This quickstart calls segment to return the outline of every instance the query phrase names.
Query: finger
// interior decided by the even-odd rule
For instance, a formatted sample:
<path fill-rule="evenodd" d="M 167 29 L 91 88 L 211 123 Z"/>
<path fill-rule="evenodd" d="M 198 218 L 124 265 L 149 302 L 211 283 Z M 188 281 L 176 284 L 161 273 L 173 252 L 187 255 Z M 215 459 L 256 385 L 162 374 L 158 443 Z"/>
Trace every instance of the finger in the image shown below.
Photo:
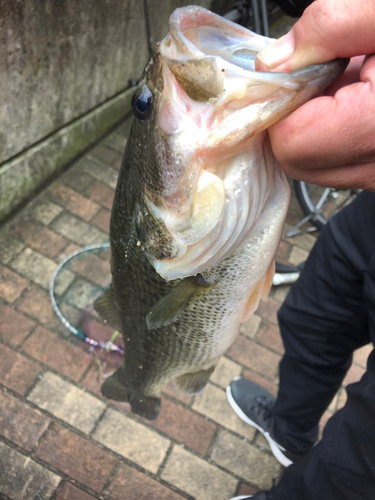
<path fill-rule="evenodd" d="M 286 168 L 310 170 L 335 167 L 352 164 L 371 162 L 375 160 L 375 123 L 374 119 L 375 111 L 375 55 L 366 60 L 360 72 L 361 81 L 342 87 L 332 96 L 326 96 L 315 98 L 302 106 L 290 115 L 269 129 L 272 146 L 275 155 L 279 162 Z"/>
<path fill-rule="evenodd" d="M 337 58 L 348 58 L 359 55 L 375 53 L 375 31 L 373 27 L 373 21 L 375 14 L 375 2 L 371 0 L 317 0 L 308 7 L 289 33 L 272 44 L 258 54 L 258 59 L 265 65 L 274 70 L 286 72 L 312 64 L 322 63 Z"/>
<path fill-rule="evenodd" d="M 355 164 L 338 167 L 313 170 L 296 170 L 292 168 L 285 168 L 286 173 L 292 178 L 309 183 L 325 187 L 329 187 L 339 189 L 363 189 L 375 192 L 375 163 L 368 163 L 364 164 Z"/>

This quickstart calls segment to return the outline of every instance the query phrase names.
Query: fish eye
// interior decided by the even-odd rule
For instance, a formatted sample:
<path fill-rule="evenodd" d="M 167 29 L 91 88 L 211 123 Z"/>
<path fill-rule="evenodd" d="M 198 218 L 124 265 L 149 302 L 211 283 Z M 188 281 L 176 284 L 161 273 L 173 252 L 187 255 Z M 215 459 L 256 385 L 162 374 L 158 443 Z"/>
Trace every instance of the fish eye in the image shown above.
<path fill-rule="evenodd" d="M 142 121 L 147 119 L 151 113 L 153 100 L 153 96 L 151 92 L 146 85 L 141 86 L 135 93 L 132 99 L 132 107 L 133 113 L 137 119 Z"/>

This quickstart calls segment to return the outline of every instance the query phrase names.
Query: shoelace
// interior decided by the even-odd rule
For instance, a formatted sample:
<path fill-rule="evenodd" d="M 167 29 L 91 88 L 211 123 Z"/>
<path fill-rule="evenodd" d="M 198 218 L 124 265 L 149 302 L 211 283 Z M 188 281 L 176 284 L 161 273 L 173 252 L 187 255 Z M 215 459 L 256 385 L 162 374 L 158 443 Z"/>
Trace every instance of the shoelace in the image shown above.
<path fill-rule="evenodd" d="M 250 408 L 250 409 L 256 413 L 262 412 L 260 413 L 264 414 L 262 415 L 265 420 L 269 420 L 272 414 L 272 409 L 274 405 L 274 402 L 265 396 L 259 396 L 254 399 L 254 400 Z"/>

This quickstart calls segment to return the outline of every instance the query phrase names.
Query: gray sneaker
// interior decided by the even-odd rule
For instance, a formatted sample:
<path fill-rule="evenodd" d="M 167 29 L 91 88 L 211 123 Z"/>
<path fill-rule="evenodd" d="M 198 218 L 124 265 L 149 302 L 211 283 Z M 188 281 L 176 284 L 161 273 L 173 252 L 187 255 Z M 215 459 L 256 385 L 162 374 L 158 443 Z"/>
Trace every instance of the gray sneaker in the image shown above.
<path fill-rule="evenodd" d="M 279 444 L 276 441 L 272 435 L 272 408 L 275 402 L 274 396 L 261 386 L 241 377 L 237 377 L 231 382 L 227 388 L 227 394 L 228 400 L 231 406 L 236 413 L 242 420 L 258 430 L 267 440 L 275 457 L 284 467 L 288 467 L 296 460 L 301 457 L 288 451 Z M 249 498 L 245 496 L 244 499 Z"/>

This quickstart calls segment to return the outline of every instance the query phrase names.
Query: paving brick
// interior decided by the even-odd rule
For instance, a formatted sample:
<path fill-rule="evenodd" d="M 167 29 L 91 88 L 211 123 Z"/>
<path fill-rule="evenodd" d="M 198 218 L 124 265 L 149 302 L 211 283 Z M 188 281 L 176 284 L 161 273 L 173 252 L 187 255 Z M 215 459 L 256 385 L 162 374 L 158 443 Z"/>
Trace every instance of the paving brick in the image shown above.
<path fill-rule="evenodd" d="M 67 240 L 60 235 L 55 233 L 40 223 L 30 220 L 28 216 L 17 220 L 18 221 L 11 226 L 10 230 L 16 238 L 38 252 L 52 259 L 56 258 L 67 245 Z"/>
<path fill-rule="evenodd" d="M 2 231 L 0 234 L 0 263 L 7 265 L 16 255 L 22 251 L 25 245 L 14 238 L 9 233 Z"/>
<path fill-rule="evenodd" d="M 110 228 L 110 224 L 111 212 L 107 210 L 103 209 L 101 209 L 99 213 L 92 219 L 92 223 L 96 225 L 99 229 L 107 233 L 109 233 Z"/>
<path fill-rule="evenodd" d="M 263 319 L 267 319 L 270 322 L 276 325 L 277 325 L 277 312 L 280 307 L 280 303 L 270 297 L 269 297 L 265 300 L 261 300 L 257 310 L 257 314 L 261 316 Z"/>
<path fill-rule="evenodd" d="M 3 344 L 0 344 L 0 383 L 23 396 L 32 385 L 42 369 L 38 364 Z"/>
<path fill-rule="evenodd" d="M 36 456 L 45 462 L 68 475 L 71 478 L 89 487 L 93 490 L 100 492 L 103 488 L 114 467 L 118 463 L 118 459 L 96 445 L 72 432 L 68 430 L 59 424 L 55 423 L 41 441 L 37 451 Z"/>
<path fill-rule="evenodd" d="M 298 213 L 301 217 L 301 218 L 303 217 L 303 213 L 300 206 L 298 201 L 296 197 L 295 196 L 291 196 L 290 204 L 289 207 L 289 211 L 293 210 L 291 211 Z M 291 186 L 292 190 L 293 195 L 294 193 L 294 186 Z"/>
<path fill-rule="evenodd" d="M 30 320 L 20 313 L 15 311 L 13 308 L 0 303 L 0 341 L 2 341 L 12 345 L 19 345 L 26 337 L 34 326 L 35 325 L 34 321 Z"/>
<path fill-rule="evenodd" d="M 270 351 L 266 348 L 257 344 L 253 341 L 248 339 L 241 335 L 240 334 L 225 355 L 237 362 L 266 377 L 272 380 L 276 375 L 280 356 Z"/>
<path fill-rule="evenodd" d="M 372 344 L 368 344 L 359 349 L 357 349 L 354 353 L 354 357 L 353 359 L 354 363 L 365 369 L 366 369 L 367 361 L 369 355 L 372 351 L 374 347 L 373 346 Z"/>
<path fill-rule="evenodd" d="M 52 202 L 45 200 L 43 200 L 34 205 L 33 205 L 31 214 L 32 218 L 45 225 L 49 225 L 63 210 L 62 207 Z"/>
<path fill-rule="evenodd" d="M 258 314 L 253 314 L 249 319 L 248 321 L 242 324 L 240 329 L 241 333 L 242 333 L 249 338 L 254 339 L 258 331 L 261 322 L 261 318 Z"/>
<path fill-rule="evenodd" d="M 280 263 L 287 265 L 289 264 L 289 261 L 288 261 L 292 246 L 288 243 L 286 241 L 282 240 L 280 243 L 275 256 L 275 260 Z"/>
<path fill-rule="evenodd" d="M 162 474 L 162 479 L 172 484 L 181 490 L 192 496 L 196 500 L 226 500 L 233 495 L 237 485 L 237 480 L 232 477 L 211 464 L 195 456 L 178 446 L 174 447 Z"/>
<path fill-rule="evenodd" d="M 28 457 L 0 442 L 0 498 L 5 495 L 13 500 L 49 500 L 59 483 L 61 478 L 57 475 L 47 470 Z"/>
<path fill-rule="evenodd" d="M 211 453 L 211 458 L 217 463 L 226 469 L 234 473 L 255 485 L 261 489 L 269 489 L 272 485 L 272 479 L 277 479 L 281 473 L 281 467 L 274 457 L 265 453 L 249 443 L 248 443 L 226 431 L 220 431 Z"/>
<path fill-rule="evenodd" d="M 77 172 L 77 168 L 73 167 L 64 174 L 59 180 L 68 186 L 79 192 L 83 192 L 88 186 L 94 182 L 93 177 L 83 172 Z"/>
<path fill-rule="evenodd" d="M 48 289 L 50 279 L 56 267 L 55 262 L 29 248 L 25 248 L 11 263 L 11 266 L 16 272 L 40 285 L 44 288 Z"/>
<path fill-rule="evenodd" d="M 281 303 L 283 303 L 291 287 L 292 286 L 286 285 L 280 285 L 282 286 L 277 286 L 274 292 L 273 297 L 276 300 Z"/>
<path fill-rule="evenodd" d="M 0 435 L 10 441 L 29 451 L 33 450 L 36 446 L 41 436 L 47 429 L 50 423 L 50 419 L 38 411 L 29 406 L 3 390 L 0 390 Z"/>
<path fill-rule="evenodd" d="M 232 379 L 240 375 L 242 370 L 241 366 L 225 357 L 222 357 L 219 362 L 213 374 L 211 375 L 210 380 L 221 387 L 225 389 Z"/>
<path fill-rule="evenodd" d="M 89 174 L 96 179 L 104 183 L 111 188 L 115 190 L 118 176 L 118 170 L 109 167 L 103 168 L 103 165 L 92 159 L 84 158 L 79 162 L 79 168 L 84 172 Z"/>
<path fill-rule="evenodd" d="M 344 407 L 346 403 L 347 399 L 347 393 L 345 389 L 346 388 L 340 388 L 339 393 L 337 406 L 337 410 L 338 410 Z"/>
<path fill-rule="evenodd" d="M 95 362 L 90 368 L 82 381 L 81 385 L 95 394 L 101 396 L 100 388 L 105 379 L 103 376 L 103 371 L 105 375 L 106 373 L 110 374 L 114 372 L 114 369 L 110 366 L 107 372 L 107 367 L 98 366 L 100 365 Z"/>
<path fill-rule="evenodd" d="M 54 373 L 46 372 L 40 381 L 29 394 L 28 399 L 36 405 L 85 433 L 90 432 L 105 409 L 105 404 L 96 398 L 57 376 Z"/>
<path fill-rule="evenodd" d="M 81 319 L 82 312 L 67 304 L 63 302 L 59 302 L 59 307 L 60 311 L 64 317 L 70 324 L 75 326 L 79 325 L 80 317 Z M 70 340 L 73 334 L 60 320 L 58 320 L 53 330 L 57 331 L 61 335 Z"/>
<path fill-rule="evenodd" d="M 321 418 L 321 419 L 319 423 L 319 435 L 318 439 L 320 440 L 322 437 L 323 432 L 326 425 L 328 421 L 332 416 L 332 413 L 326 411 Z"/>
<path fill-rule="evenodd" d="M 99 161 L 104 165 L 113 165 L 121 158 L 121 154 L 113 148 L 101 143 L 90 151 L 89 156 L 94 158 Z"/>
<path fill-rule="evenodd" d="M 96 440 L 113 451 L 134 462 L 151 472 L 156 473 L 163 460 L 170 445 L 170 441 L 161 436 L 154 431 L 149 429 L 142 424 L 131 419 L 115 410 L 108 409 L 105 415 L 101 421 L 93 436 Z"/>
<path fill-rule="evenodd" d="M 21 294 L 29 284 L 29 282 L 14 272 L 5 267 L 0 264 L 0 297 L 11 303 L 15 302 L 20 296 Z"/>
<path fill-rule="evenodd" d="M 168 395 L 186 404 L 186 405 L 190 405 L 193 400 L 193 396 L 190 395 L 185 393 L 181 392 L 174 387 L 172 383 L 169 383 L 163 386 L 163 393 Z"/>
<path fill-rule="evenodd" d="M 149 500 L 153 499 L 162 500 L 184 500 L 181 496 L 156 481 L 145 474 L 125 464 L 121 464 L 111 484 L 106 492 L 106 497 L 112 500 L 124 500 L 125 498 L 124 494 L 126 491 L 126 500 Z"/>
<path fill-rule="evenodd" d="M 308 256 L 308 252 L 294 245 L 289 258 L 289 260 L 290 264 L 297 265 L 306 260 Z"/>
<path fill-rule="evenodd" d="M 316 241 L 317 237 L 307 233 L 300 235 L 296 235 L 290 238 L 285 237 L 285 241 L 302 249 L 308 252 L 310 252 L 312 249 Z"/>
<path fill-rule="evenodd" d="M 85 190 L 85 194 L 91 198 L 94 202 L 98 203 L 108 210 L 111 210 L 113 202 L 114 196 L 114 190 L 110 188 L 105 184 L 99 181 L 96 181 Z"/>
<path fill-rule="evenodd" d="M 69 287 L 74 280 L 75 276 L 67 267 L 60 269 L 56 277 L 55 276 L 54 288 L 54 292 L 59 295 L 62 295 Z"/>
<path fill-rule="evenodd" d="M 231 408 L 227 400 L 226 392 L 210 384 L 208 384 L 202 393 L 196 396 L 192 408 L 197 412 L 202 414 L 223 426 L 251 440 L 255 433 L 255 429 L 242 421 Z"/>
<path fill-rule="evenodd" d="M 127 140 L 124 136 L 119 134 L 116 132 L 111 134 L 107 137 L 105 139 L 103 142 L 105 145 L 110 147 L 116 150 L 119 153 L 123 155 Z"/>
<path fill-rule="evenodd" d="M 330 404 L 327 410 L 332 413 L 334 413 L 336 410 L 338 402 L 338 394 L 337 392 Z"/>
<path fill-rule="evenodd" d="M 363 368 L 352 364 L 345 377 L 342 384 L 343 386 L 347 386 L 349 384 L 354 383 L 359 381 L 365 372 L 366 370 Z"/>
<path fill-rule="evenodd" d="M 238 495 L 240 496 L 244 496 L 246 495 L 251 496 L 259 491 L 249 486 L 244 483 L 242 483 L 238 491 Z"/>
<path fill-rule="evenodd" d="M 97 256 L 91 253 L 85 253 L 72 259 L 70 263 L 70 269 L 76 273 L 86 278 L 92 282 L 102 287 L 108 287 L 111 281 L 111 273 L 110 264 Z"/>
<path fill-rule="evenodd" d="M 21 301 L 17 304 L 17 309 L 38 320 L 41 324 L 52 326 L 54 325 L 55 314 L 52 307 L 48 292 L 34 285 L 31 285 L 22 296 Z"/>
<path fill-rule="evenodd" d="M 299 223 L 305 216 L 301 211 L 300 209 L 296 210 L 289 209 L 286 221 L 287 222 L 286 227 L 290 228 L 293 227 Z M 312 227 L 312 224 L 308 222 L 304 224 L 302 229 L 309 228 L 307 227 Z"/>
<path fill-rule="evenodd" d="M 270 452 L 270 447 L 268 442 L 264 436 L 259 432 L 257 432 L 256 437 L 254 443 L 257 446 L 262 450 L 269 450 Z"/>
<path fill-rule="evenodd" d="M 100 258 L 109 262 L 110 262 L 111 258 L 111 250 L 109 248 L 99 251 L 101 252 L 97 254 Z"/>
<path fill-rule="evenodd" d="M 269 391 L 272 395 L 276 396 L 278 390 L 278 386 L 274 383 L 273 383 L 256 373 L 250 370 L 245 370 L 243 373 L 243 377 L 256 383 L 260 385 Z"/>
<path fill-rule="evenodd" d="M 23 350 L 32 357 L 56 370 L 66 376 L 76 381 L 80 380 L 84 373 L 92 362 L 92 356 L 86 352 L 81 347 L 60 339 L 56 334 L 40 326 L 39 326 L 26 341 L 23 346 Z"/>
<path fill-rule="evenodd" d="M 65 248 L 63 253 L 59 255 L 59 261 L 61 261 L 63 260 L 71 254 L 81 249 L 81 246 L 73 243 L 71 243 Z"/>
<path fill-rule="evenodd" d="M 92 392 L 102 399 L 105 403 L 110 401 L 101 395 L 100 389 L 105 380 L 105 378 L 114 372 L 115 368 L 105 363 L 100 363 L 95 362 L 90 368 L 86 374 L 80 385 L 85 388 Z M 131 412 L 130 403 L 118 402 L 110 399 L 111 404 L 116 406 L 121 412 L 129 413 Z M 120 361 L 121 365 L 121 357 L 119 355 Z M 102 375 L 106 373 L 106 377 Z"/>
<path fill-rule="evenodd" d="M 92 284 L 86 280 L 82 278 L 78 278 L 75 282 L 70 288 L 67 292 L 64 299 L 67 303 L 79 309 L 84 310 L 87 306 L 92 306 L 97 298 L 103 293 L 103 289 L 97 286 Z"/>
<path fill-rule="evenodd" d="M 63 206 L 70 212 L 80 217 L 86 221 L 90 221 L 98 212 L 100 208 L 97 204 L 74 191 L 74 190 L 62 185 L 56 185 L 49 190 L 49 194 L 53 199 L 57 203 Z"/>
<path fill-rule="evenodd" d="M 175 440 L 187 446 L 202 455 L 206 455 L 212 439 L 216 430 L 216 425 L 208 421 L 204 418 L 181 406 L 169 400 L 164 399 L 162 402 L 161 411 L 157 420 L 150 422 L 153 427 L 160 430 Z"/>
<path fill-rule="evenodd" d="M 264 321 L 260 329 L 258 336 L 258 342 L 263 345 L 281 354 L 285 353 L 284 352 L 284 348 L 279 328 L 275 325 L 273 325 L 265 321 Z"/>
<path fill-rule="evenodd" d="M 94 500 L 96 499 L 92 496 L 88 494 L 69 483 L 65 483 L 62 489 L 59 493 L 56 498 L 56 500 Z"/>
<path fill-rule="evenodd" d="M 61 235 L 82 246 L 90 245 L 96 243 L 102 243 L 107 241 L 108 237 L 105 233 L 72 215 L 64 212 L 52 223 L 52 228 Z"/>

